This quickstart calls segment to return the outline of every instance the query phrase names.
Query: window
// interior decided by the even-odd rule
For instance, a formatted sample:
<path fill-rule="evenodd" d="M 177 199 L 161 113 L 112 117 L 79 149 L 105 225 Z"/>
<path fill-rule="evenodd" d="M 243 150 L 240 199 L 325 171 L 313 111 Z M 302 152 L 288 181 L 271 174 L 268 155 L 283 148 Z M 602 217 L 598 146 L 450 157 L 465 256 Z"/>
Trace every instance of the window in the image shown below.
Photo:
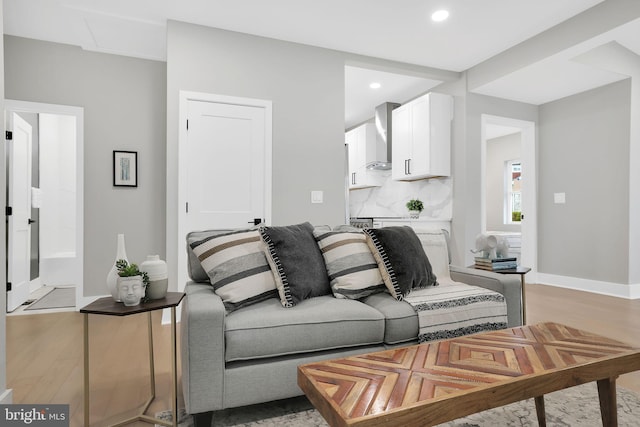
<path fill-rule="evenodd" d="M 522 185 L 521 178 L 521 162 L 519 159 L 506 162 L 505 173 L 505 224 L 519 224 L 521 221 L 521 189 Z"/>

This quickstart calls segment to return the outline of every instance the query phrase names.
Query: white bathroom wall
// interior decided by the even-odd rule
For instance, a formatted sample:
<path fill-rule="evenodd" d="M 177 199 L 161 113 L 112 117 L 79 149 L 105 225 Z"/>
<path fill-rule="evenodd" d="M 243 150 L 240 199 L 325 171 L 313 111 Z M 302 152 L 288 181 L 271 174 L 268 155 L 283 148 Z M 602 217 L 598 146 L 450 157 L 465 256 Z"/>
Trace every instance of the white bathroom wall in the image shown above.
<path fill-rule="evenodd" d="M 40 188 L 41 192 L 40 223 L 40 274 L 43 284 L 50 285 L 76 284 L 70 273 L 78 261 L 76 243 L 76 213 L 75 209 L 77 196 L 76 177 L 76 118 L 72 116 L 41 113 L 39 117 L 40 137 Z"/>

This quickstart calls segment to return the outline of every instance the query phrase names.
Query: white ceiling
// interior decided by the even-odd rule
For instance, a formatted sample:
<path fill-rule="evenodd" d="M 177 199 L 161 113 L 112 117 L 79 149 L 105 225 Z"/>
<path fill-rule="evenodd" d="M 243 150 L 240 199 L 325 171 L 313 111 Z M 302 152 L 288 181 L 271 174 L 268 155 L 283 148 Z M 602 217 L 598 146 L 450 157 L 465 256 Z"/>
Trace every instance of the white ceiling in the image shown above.
<path fill-rule="evenodd" d="M 345 66 L 345 123 L 347 129 L 373 117 L 374 107 L 386 102 L 393 102 L 402 104 L 438 85 L 443 82 L 438 80 L 409 76 L 351 66 Z M 374 82 L 380 83 L 381 87 L 377 89 L 372 89 L 368 86 Z"/>
<path fill-rule="evenodd" d="M 630 0 L 538 0 L 534 1 L 494 0 L 321 0 L 92 0 L 4 0 L 4 30 L 6 34 L 76 45 L 89 50 L 160 60 L 166 59 L 166 21 L 171 19 L 338 50 L 433 68 L 458 72 L 467 70 L 524 41 L 601 3 L 628 3 Z M 594 44 L 594 36 L 587 40 L 577 40 L 572 47 L 523 67 L 477 88 L 476 92 L 535 104 L 539 104 L 626 77 L 591 68 L 571 60 L 589 43 Z M 347 66 L 345 76 L 346 128 L 372 117 L 374 106 L 386 101 L 404 102 L 438 85 L 441 81 Z M 640 54 L 640 25 L 637 21 L 622 28 L 605 32 L 597 38 L 603 43 L 613 40 Z M 452 13 L 445 23 L 433 23 L 429 18 L 430 14 L 443 6 Z M 371 81 L 379 81 L 383 86 L 374 92 L 368 86 Z"/>

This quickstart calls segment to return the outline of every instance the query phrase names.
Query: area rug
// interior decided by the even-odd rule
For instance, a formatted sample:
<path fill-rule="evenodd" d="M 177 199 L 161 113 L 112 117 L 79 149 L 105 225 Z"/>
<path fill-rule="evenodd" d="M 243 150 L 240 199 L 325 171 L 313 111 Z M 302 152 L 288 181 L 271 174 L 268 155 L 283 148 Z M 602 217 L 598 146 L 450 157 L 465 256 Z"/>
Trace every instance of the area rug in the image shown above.
<path fill-rule="evenodd" d="M 290 399 L 215 412 L 212 427 L 321 427 L 328 425 L 322 417 L 304 397 Z M 595 382 L 579 386 L 545 395 L 547 427 L 592 427 L 602 425 L 601 421 L 597 388 Z M 502 407 L 481 412 L 473 415 L 440 425 L 445 427 L 538 427 L 534 400 L 530 399 Z M 618 421 L 620 426 L 640 426 L 640 396 L 618 386 L 617 390 L 618 408 Z M 182 412 L 179 427 L 193 427 L 192 418 Z M 162 419 L 172 420 L 169 410 L 156 415 Z"/>
<path fill-rule="evenodd" d="M 75 307 L 75 287 L 55 287 L 54 289 L 36 301 L 25 308 L 25 310 L 36 310 L 70 307 Z"/>

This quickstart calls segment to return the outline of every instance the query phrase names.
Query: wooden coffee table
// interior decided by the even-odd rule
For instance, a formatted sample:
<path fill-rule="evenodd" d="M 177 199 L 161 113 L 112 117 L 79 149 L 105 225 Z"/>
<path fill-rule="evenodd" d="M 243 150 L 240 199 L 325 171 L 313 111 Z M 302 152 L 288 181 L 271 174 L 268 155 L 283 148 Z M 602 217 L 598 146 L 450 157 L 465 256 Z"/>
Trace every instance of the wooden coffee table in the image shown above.
<path fill-rule="evenodd" d="M 603 426 L 617 426 L 616 392 L 615 381 L 619 375 L 640 369 L 640 349 L 610 339 L 556 323 L 541 323 L 532 325 L 478 334 L 345 358 L 303 365 L 298 368 L 298 383 L 309 399 L 331 426 L 386 426 L 393 425 L 414 426 L 432 426 L 482 411 L 534 397 L 539 425 L 545 427 L 544 394 L 593 381 L 597 381 Z"/>

